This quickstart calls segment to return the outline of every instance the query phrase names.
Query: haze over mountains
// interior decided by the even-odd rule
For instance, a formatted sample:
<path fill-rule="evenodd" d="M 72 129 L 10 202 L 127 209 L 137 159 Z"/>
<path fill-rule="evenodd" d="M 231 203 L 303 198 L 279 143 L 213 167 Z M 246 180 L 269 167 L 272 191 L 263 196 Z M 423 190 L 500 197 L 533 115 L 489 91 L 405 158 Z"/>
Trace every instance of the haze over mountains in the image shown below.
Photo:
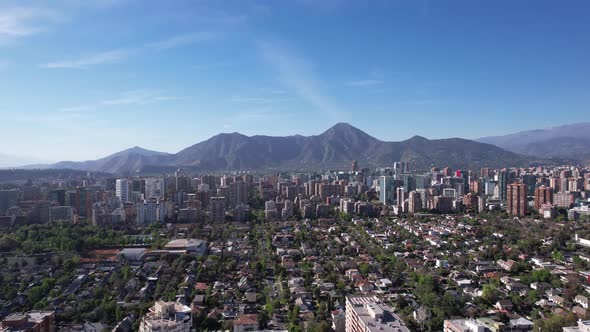
<path fill-rule="evenodd" d="M 356 160 L 364 167 L 390 166 L 396 161 L 406 161 L 414 168 L 426 169 L 435 166 L 449 166 L 455 168 L 467 168 L 521 166 L 535 162 L 534 158 L 526 157 L 502 149 L 492 145 L 459 138 L 439 139 L 431 140 L 418 136 L 399 142 L 383 142 L 346 123 L 338 123 L 320 135 L 308 136 L 295 135 L 283 137 L 261 136 L 247 136 L 237 133 L 226 133 L 217 135 L 207 140 L 191 146 L 175 154 L 171 154 L 147 150 L 137 147 L 131 148 L 97 160 L 78 162 L 67 161 L 46 165 L 30 165 L 25 168 L 63 168 L 123 174 L 159 172 L 179 168 L 208 171 L 277 169 L 308 170 L 327 168 L 347 168 L 352 160 Z"/>
<path fill-rule="evenodd" d="M 528 130 L 502 136 L 497 136 L 483 137 L 475 140 L 480 142 L 492 144 L 512 152 L 542 158 L 568 158 L 582 160 L 590 160 L 590 122 L 579 123 L 557 126 L 544 129 Z"/>

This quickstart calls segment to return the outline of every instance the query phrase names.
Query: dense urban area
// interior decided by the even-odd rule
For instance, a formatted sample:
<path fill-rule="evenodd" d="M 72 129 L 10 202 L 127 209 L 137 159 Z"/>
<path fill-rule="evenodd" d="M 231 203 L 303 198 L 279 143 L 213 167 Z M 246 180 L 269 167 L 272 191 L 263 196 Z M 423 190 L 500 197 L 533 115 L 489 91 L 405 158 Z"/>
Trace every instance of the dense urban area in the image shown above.
<path fill-rule="evenodd" d="M 5 177 L 0 185 L 0 331 L 199 331 L 204 330 L 259 331 L 590 331 L 590 169 L 577 166 L 545 166 L 521 168 L 458 170 L 447 167 L 413 171 L 405 162 L 396 162 L 392 167 L 369 169 L 352 160 L 345 170 L 313 172 L 240 172 L 197 174 L 179 169 L 172 174 L 117 177 L 102 173 L 57 171 L 24 171 L 17 177 Z"/>

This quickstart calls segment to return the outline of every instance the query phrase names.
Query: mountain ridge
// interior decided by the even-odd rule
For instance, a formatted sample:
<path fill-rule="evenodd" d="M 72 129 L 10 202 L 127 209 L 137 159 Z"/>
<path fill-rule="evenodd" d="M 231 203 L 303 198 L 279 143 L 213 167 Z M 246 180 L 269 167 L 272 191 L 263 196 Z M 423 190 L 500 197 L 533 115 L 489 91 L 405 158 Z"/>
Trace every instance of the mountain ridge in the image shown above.
<path fill-rule="evenodd" d="M 174 154 L 170 154 L 147 150 L 137 147 L 131 148 L 94 161 L 74 162 L 61 162 L 46 166 L 54 168 L 66 168 L 122 174 L 144 172 L 155 172 L 179 168 L 207 171 L 278 169 L 305 170 L 348 167 L 351 160 L 356 160 L 364 167 L 390 166 L 396 161 L 405 161 L 413 168 L 425 169 L 435 166 L 449 166 L 455 168 L 464 168 L 522 166 L 536 162 L 533 158 L 521 156 L 490 144 L 459 138 L 436 139 L 432 140 L 416 135 L 404 141 L 394 142 L 382 141 L 347 123 L 338 123 L 318 135 L 267 136 L 261 135 L 248 136 L 238 133 L 221 133 L 201 142 L 192 145 Z"/>
<path fill-rule="evenodd" d="M 520 154 L 532 156 L 539 158 L 560 158 L 583 159 L 590 160 L 590 122 L 582 122 L 577 123 L 548 127 L 543 129 L 536 129 L 521 131 L 505 135 L 483 137 L 474 139 L 479 142 L 492 144 L 509 151 Z"/>

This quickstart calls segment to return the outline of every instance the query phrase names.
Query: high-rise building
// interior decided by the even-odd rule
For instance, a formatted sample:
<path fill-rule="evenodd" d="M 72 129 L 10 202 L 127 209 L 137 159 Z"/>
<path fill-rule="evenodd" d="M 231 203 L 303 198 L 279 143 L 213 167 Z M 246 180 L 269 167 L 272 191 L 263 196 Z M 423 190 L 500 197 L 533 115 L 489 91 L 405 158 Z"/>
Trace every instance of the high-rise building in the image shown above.
<path fill-rule="evenodd" d="M 463 196 L 463 205 L 468 208 L 476 209 L 478 206 L 478 195 L 474 193 L 470 192 Z"/>
<path fill-rule="evenodd" d="M 265 215 L 266 219 L 271 220 L 273 220 L 277 218 L 278 216 L 278 211 L 276 207 L 276 203 L 274 201 L 270 200 L 265 202 Z"/>
<path fill-rule="evenodd" d="M 64 206 L 66 205 L 66 201 L 65 196 L 66 198 L 66 193 L 65 189 L 56 189 L 50 190 L 49 195 L 49 201 L 53 203 L 57 203 L 60 206 Z"/>
<path fill-rule="evenodd" d="M 13 189 L 9 190 L 0 190 L 0 216 L 6 215 L 5 214 L 7 209 L 17 204 L 19 194 L 19 190 Z"/>
<path fill-rule="evenodd" d="M 230 183 L 229 188 L 229 204 L 231 208 L 234 208 L 235 206 L 248 203 L 249 186 L 248 183 L 241 181 L 238 181 Z"/>
<path fill-rule="evenodd" d="M 128 179 L 117 179 L 116 181 L 115 188 L 116 196 L 120 199 L 121 203 L 125 203 L 131 201 L 131 196 L 130 198 L 131 191 L 131 187 Z"/>
<path fill-rule="evenodd" d="M 558 207 L 571 208 L 573 205 L 575 201 L 575 197 L 573 193 L 561 191 L 560 192 L 554 193 L 554 204 L 558 206 Z"/>
<path fill-rule="evenodd" d="M 145 179 L 145 198 L 148 199 L 154 198 L 159 200 L 164 199 L 165 191 L 165 182 L 164 178 L 158 177 L 149 178 Z"/>
<path fill-rule="evenodd" d="M 226 201 L 225 197 L 211 197 L 210 200 L 210 205 L 211 219 L 212 221 L 217 223 L 221 223 L 225 221 L 225 213 Z"/>
<path fill-rule="evenodd" d="M 501 170 L 498 174 L 498 199 L 503 202 L 507 200 L 507 188 L 509 179 L 509 175 L 507 170 Z"/>
<path fill-rule="evenodd" d="M 453 197 L 443 196 L 435 196 L 434 201 L 435 209 L 442 213 L 449 213 L 453 211 Z"/>
<path fill-rule="evenodd" d="M 154 198 L 152 198 L 141 202 L 137 203 L 136 207 L 137 213 L 137 223 L 140 225 L 146 225 L 155 222 L 164 222 L 166 215 L 166 207 L 165 203 Z"/>
<path fill-rule="evenodd" d="M 413 214 L 416 213 L 420 212 L 422 209 L 422 200 L 421 195 L 419 192 L 415 191 L 411 191 L 409 194 L 408 201 L 408 212 Z"/>
<path fill-rule="evenodd" d="M 353 172 L 358 172 L 359 168 L 359 166 L 358 162 L 355 160 L 352 161 L 351 170 Z"/>
<path fill-rule="evenodd" d="M 483 212 L 486 210 L 486 196 L 484 195 L 482 195 L 478 197 L 478 212 L 482 213 Z"/>
<path fill-rule="evenodd" d="M 379 192 L 381 204 L 387 204 L 385 205 L 393 203 L 394 197 L 395 184 L 394 179 L 392 176 L 381 176 L 379 179 L 379 185 L 380 190 Z"/>
<path fill-rule="evenodd" d="M 526 188 L 526 192 L 527 196 L 531 196 L 534 195 L 535 190 L 537 181 L 537 176 L 532 174 L 526 174 L 522 176 L 522 183 L 525 184 Z"/>
<path fill-rule="evenodd" d="M 407 171 L 408 171 L 406 162 L 401 162 L 394 162 L 393 171 L 394 169 L 394 174 L 398 175 L 401 174 L 407 173 Z"/>
<path fill-rule="evenodd" d="M 281 213 L 281 217 L 285 220 L 293 217 L 294 213 L 294 206 L 293 201 L 292 201 L 288 199 L 284 201 L 284 207 Z"/>
<path fill-rule="evenodd" d="M 448 167 L 444 167 L 442 172 L 444 176 L 452 176 L 452 168 Z"/>
<path fill-rule="evenodd" d="M 552 188 L 543 185 L 543 186 L 536 188 L 534 194 L 534 205 L 535 209 L 539 210 L 543 204 L 552 204 L 553 202 L 553 192 Z"/>
<path fill-rule="evenodd" d="M 490 169 L 488 168 L 481 168 L 480 173 L 481 177 L 488 178 L 490 177 Z"/>
<path fill-rule="evenodd" d="M 514 183 L 507 186 L 507 210 L 509 214 L 517 216 L 525 216 L 527 212 L 527 206 L 526 185 L 519 183 Z"/>
<path fill-rule="evenodd" d="M 396 188 L 396 198 L 397 206 L 400 207 L 402 206 L 406 198 L 406 193 L 404 189 L 404 187 L 400 187 Z"/>
<path fill-rule="evenodd" d="M 363 296 L 346 296 L 346 315 L 345 332 L 389 331 L 404 332 L 410 331 L 393 309 L 380 300 L 377 296 L 371 295 Z"/>

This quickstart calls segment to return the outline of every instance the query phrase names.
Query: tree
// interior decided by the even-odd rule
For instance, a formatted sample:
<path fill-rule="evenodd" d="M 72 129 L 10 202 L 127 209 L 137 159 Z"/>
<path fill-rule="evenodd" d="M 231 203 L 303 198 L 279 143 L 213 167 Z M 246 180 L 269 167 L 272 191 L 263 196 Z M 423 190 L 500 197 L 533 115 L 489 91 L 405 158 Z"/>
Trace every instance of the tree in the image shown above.
<path fill-rule="evenodd" d="M 482 298 L 489 304 L 495 303 L 498 300 L 499 296 L 499 292 L 495 285 L 491 284 L 487 284 L 483 286 L 482 291 Z"/>
<path fill-rule="evenodd" d="M 552 315 L 548 318 L 536 320 L 534 323 L 534 331 L 553 332 L 559 332 L 563 331 L 563 327 L 575 325 L 576 319 L 572 312 L 565 316 L 559 315 Z"/>

